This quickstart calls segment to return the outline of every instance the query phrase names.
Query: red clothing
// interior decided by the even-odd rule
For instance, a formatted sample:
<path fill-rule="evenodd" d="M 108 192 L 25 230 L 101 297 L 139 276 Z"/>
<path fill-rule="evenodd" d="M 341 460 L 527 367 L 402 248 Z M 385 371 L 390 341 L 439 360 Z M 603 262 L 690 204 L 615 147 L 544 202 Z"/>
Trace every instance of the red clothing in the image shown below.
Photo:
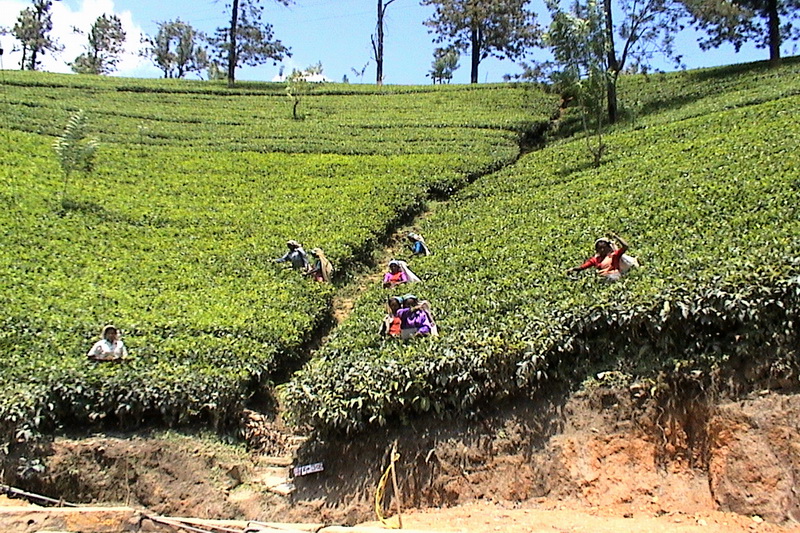
<path fill-rule="evenodd" d="M 593 266 L 599 269 L 599 275 L 607 276 L 613 274 L 618 274 L 620 271 L 620 258 L 625 252 L 625 248 L 618 248 L 607 256 L 603 257 L 596 255 L 590 258 L 579 267 L 582 270 Z"/>
<path fill-rule="evenodd" d="M 400 317 L 391 314 L 387 314 L 382 322 L 380 330 L 380 334 L 385 336 L 398 337 L 401 335 L 401 321 Z"/>
<path fill-rule="evenodd" d="M 388 328 L 388 336 L 399 336 L 401 332 L 401 319 L 396 316 L 392 318 Z"/>

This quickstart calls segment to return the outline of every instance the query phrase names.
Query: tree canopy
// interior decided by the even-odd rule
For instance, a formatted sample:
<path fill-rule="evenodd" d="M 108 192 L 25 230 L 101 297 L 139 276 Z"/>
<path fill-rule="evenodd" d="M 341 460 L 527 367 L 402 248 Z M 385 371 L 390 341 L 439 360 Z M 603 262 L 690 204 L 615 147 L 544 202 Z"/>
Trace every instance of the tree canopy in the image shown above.
<path fill-rule="evenodd" d="M 651 60 L 656 54 L 674 61 L 678 67 L 681 63 L 681 56 L 675 53 L 674 42 L 675 34 L 684 27 L 688 13 L 682 4 L 676 0 L 618 0 L 614 7 L 611 0 L 573 0 L 566 10 L 558 1 L 548 0 L 547 5 L 553 21 L 543 40 L 554 56 L 554 62 L 542 62 L 532 67 L 525 64 L 526 73 L 521 77 L 554 79 L 560 87 L 581 83 L 584 87 L 595 86 L 602 79 L 605 87 L 607 118 L 612 124 L 618 119 L 616 85 L 619 74 L 624 71 L 647 71 Z"/>
<path fill-rule="evenodd" d="M 64 49 L 59 43 L 49 35 L 53 28 L 51 12 L 53 0 L 33 0 L 32 6 L 21 10 L 17 20 L 10 33 L 20 42 L 22 54 L 20 65 L 20 70 L 36 70 L 40 64 L 40 55 L 48 51 L 55 52 Z"/>
<path fill-rule="evenodd" d="M 189 24 L 177 19 L 169 22 L 158 22 L 158 31 L 155 37 L 146 37 L 142 40 L 147 47 L 141 52 L 143 56 L 148 57 L 163 71 L 165 78 L 182 78 L 189 72 L 200 72 L 208 68 L 209 64 L 207 53 L 199 44 L 204 38 L 203 34 L 197 31 Z"/>
<path fill-rule="evenodd" d="M 103 14 L 94 22 L 88 34 L 88 43 L 86 47 L 86 52 L 78 56 L 70 66 L 74 72 L 85 74 L 96 74 L 100 75 L 109 74 L 115 70 L 120 59 L 119 55 L 123 52 L 126 35 L 119 16 Z"/>
<path fill-rule="evenodd" d="M 527 50 L 538 42 L 540 31 L 535 19 L 535 14 L 528 9 L 529 0 L 422 0 L 421 5 L 435 7 L 434 17 L 424 22 L 436 36 L 434 43 L 449 43 L 452 48 L 459 52 L 470 52 L 471 64 L 471 83 L 478 83 L 479 63 L 490 56 L 505 59 L 515 60 L 524 56 Z"/>
<path fill-rule="evenodd" d="M 431 79 L 433 84 L 437 83 L 441 84 L 446 82 L 449 83 L 452 79 L 454 71 L 460 67 L 458 63 L 460 56 L 458 51 L 452 48 L 437 48 L 434 52 L 434 58 L 428 75 Z"/>
<path fill-rule="evenodd" d="M 227 70 L 229 86 L 235 82 L 235 69 L 241 65 L 256 66 L 271 61 L 275 63 L 291 56 L 289 48 L 283 45 L 281 41 L 274 38 L 273 28 L 270 24 L 261 22 L 263 8 L 260 4 L 260 0 L 233 0 L 228 6 L 231 10 L 231 19 L 228 27 L 217 28 L 214 36 L 208 41 L 214 48 L 214 55 L 217 62 Z M 274 0 L 285 7 L 291 4 L 293 0 Z"/>
<path fill-rule="evenodd" d="M 800 18 L 800 0 L 683 0 L 686 6 L 692 13 L 695 25 L 706 33 L 707 37 L 702 38 L 699 43 L 704 50 L 718 47 L 727 42 L 733 44 L 737 53 L 745 42 L 754 42 L 758 48 L 768 48 L 770 62 L 775 65 L 780 62 L 781 55 L 780 48 L 782 43 L 800 38 L 800 28 L 795 26 Z"/>

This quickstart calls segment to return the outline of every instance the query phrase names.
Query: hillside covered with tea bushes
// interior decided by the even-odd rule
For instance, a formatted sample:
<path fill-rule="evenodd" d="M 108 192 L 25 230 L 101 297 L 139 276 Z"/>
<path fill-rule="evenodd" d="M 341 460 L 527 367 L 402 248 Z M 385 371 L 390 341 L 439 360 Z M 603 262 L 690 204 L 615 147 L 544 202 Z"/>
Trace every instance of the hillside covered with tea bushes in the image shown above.
<path fill-rule="evenodd" d="M 556 378 L 578 383 L 596 370 L 615 370 L 635 380 L 678 367 L 707 373 L 739 366 L 745 356 L 764 359 L 763 372 L 785 377 L 796 370 L 799 232 L 796 208 L 800 187 L 797 152 L 798 62 L 790 60 L 777 71 L 760 64 L 622 79 L 619 93 L 627 119 L 604 136 L 608 149 L 602 165 L 595 169 L 580 132 L 573 137 L 575 110 L 565 110 L 560 136 L 552 133 L 545 148 L 523 155 L 520 146 L 543 135 L 560 105 L 559 97 L 529 85 L 390 87 L 326 84 L 303 98 L 295 121 L 283 84 L 250 83 L 232 89 L 210 82 L 116 79 L 6 71 L 3 133 L 8 149 L 0 151 L 1 305 L 0 413 L 7 442 L 68 425 L 106 421 L 118 427 L 203 421 L 220 428 L 236 424 L 238 412 L 253 398 L 273 394 L 277 376 L 302 368 L 277 388 L 292 418 L 323 431 L 353 431 L 430 412 L 469 416 L 487 401 L 533 390 Z M 436 254 L 408 260 L 423 282 L 398 292 L 372 287 L 359 296 L 353 313 L 308 360 L 308 347 L 330 327 L 334 294 L 385 245 L 386 236 L 426 209 L 432 196 L 449 198 L 416 224 Z M 387 295 L 409 291 L 430 301 L 442 335 L 405 343 L 384 340 L 376 334 Z M 643 266 L 618 284 L 603 284 L 590 271 L 569 278 L 564 271 L 591 255 L 594 239 L 610 230 L 624 236 Z M 83 109 L 100 147 L 94 172 L 63 177 L 51 144 L 77 109 Z M 339 271 L 334 286 L 314 283 L 274 263 L 289 238 L 324 250 Z M 85 353 L 108 321 L 121 327 L 131 360 L 119 365 L 88 364 Z"/>
<path fill-rule="evenodd" d="M 557 97 L 526 86 L 440 87 L 383 89 L 325 85 L 301 101 L 302 120 L 294 120 L 283 84 L 246 84 L 231 90 L 215 83 L 116 79 L 6 71 L 0 183 L 2 250 L 0 254 L 0 321 L 0 416 L 8 439 L 29 437 L 65 424 L 84 424 L 105 420 L 126 428 L 147 422 L 176 423 L 205 419 L 220 428 L 236 423 L 238 410 L 255 394 L 270 390 L 273 374 L 284 373 L 304 360 L 306 346 L 329 320 L 334 287 L 313 282 L 275 263 L 289 238 L 323 248 L 345 279 L 350 265 L 367 262 L 388 231 L 423 208 L 428 196 L 459 188 L 479 174 L 514 162 L 522 136 L 544 128 L 558 104 Z M 91 136 L 100 142 L 94 171 L 74 174 L 65 180 L 51 145 L 78 109 L 85 110 Z M 121 365 L 97 365 L 86 361 L 86 353 L 106 322 L 121 327 L 131 358 Z"/>
<path fill-rule="evenodd" d="M 747 367 L 751 381 L 783 380 L 796 384 L 798 373 L 796 321 L 800 304 L 800 188 L 799 63 L 774 71 L 754 66 L 624 79 L 620 94 L 639 104 L 634 121 L 605 135 L 607 154 L 600 168 L 594 168 L 583 137 L 555 142 L 497 173 L 480 178 L 420 224 L 435 255 L 408 260 L 424 282 L 390 292 L 377 287 L 364 294 L 351 318 L 309 364 L 283 388 L 287 406 L 297 419 L 323 430 L 354 431 L 427 412 L 471 415 L 487 401 L 542 387 L 556 379 L 576 384 L 609 370 L 631 383 L 678 370 L 721 383 Z M 374 335 L 386 296 L 410 292 L 430 302 L 441 336 L 402 343 Z M 567 276 L 565 270 L 593 254 L 593 241 L 611 231 L 622 235 L 643 265 L 618 283 L 606 283 L 590 271 Z"/>

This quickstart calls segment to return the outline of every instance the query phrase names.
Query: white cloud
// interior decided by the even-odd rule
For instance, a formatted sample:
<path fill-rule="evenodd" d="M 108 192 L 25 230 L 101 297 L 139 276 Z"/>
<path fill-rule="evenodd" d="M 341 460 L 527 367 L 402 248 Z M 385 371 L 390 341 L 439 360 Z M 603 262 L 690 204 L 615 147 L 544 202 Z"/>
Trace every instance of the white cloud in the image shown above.
<path fill-rule="evenodd" d="M 55 54 L 47 53 L 42 58 L 41 70 L 65 73 L 72 72 L 68 64 L 84 51 L 87 40 L 86 33 L 97 18 L 104 14 L 114 14 L 119 17 L 126 33 L 125 51 L 121 57 L 114 75 L 121 76 L 152 76 L 158 72 L 146 59 L 138 56 L 142 32 L 141 27 L 135 23 L 131 12 L 127 10 L 119 12 L 115 8 L 113 0 L 82 0 L 78 9 L 74 11 L 64 2 L 54 2 L 52 9 L 53 30 L 51 34 L 65 49 Z M 20 12 L 31 5 L 30 2 L 15 0 L 0 0 L 0 26 L 10 29 L 15 23 Z M 3 57 L 3 67 L 8 68 L 19 68 L 21 52 L 12 50 L 19 45 L 9 34 L 2 38 L 2 44 L 7 53 Z M 84 34 L 76 33 L 74 29 L 82 30 Z"/>

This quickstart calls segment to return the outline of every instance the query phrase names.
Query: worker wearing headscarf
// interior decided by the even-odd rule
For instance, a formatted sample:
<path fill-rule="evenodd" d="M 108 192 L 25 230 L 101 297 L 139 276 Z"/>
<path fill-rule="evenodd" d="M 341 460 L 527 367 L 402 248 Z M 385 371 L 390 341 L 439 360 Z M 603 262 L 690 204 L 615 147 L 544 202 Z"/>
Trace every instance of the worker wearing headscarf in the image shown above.
<path fill-rule="evenodd" d="M 384 276 L 383 285 L 386 288 L 391 288 L 406 283 L 412 283 L 422 281 L 411 270 L 405 261 L 397 260 L 392 259 L 388 264 L 389 270 Z"/>
<path fill-rule="evenodd" d="M 411 294 L 403 295 L 403 307 L 397 311 L 397 316 L 400 318 L 401 338 L 406 339 L 419 336 L 428 336 L 432 334 L 432 324 L 428 313 L 423 309 L 415 295 Z"/>
<path fill-rule="evenodd" d="M 382 336 L 399 337 L 401 334 L 401 321 L 397 313 L 403 307 L 403 297 L 398 297 L 394 296 L 387 299 L 386 310 L 386 314 L 382 322 L 379 332 Z"/>
<path fill-rule="evenodd" d="M 309 265 L 307 256 L 300 243 L 295 240 L 290 240 L 286 243 L 288 250 L 285 255 L 275 260 L 276 263 L 281 263 L 289 261 L 293 269 L 297 270 L 306 271 L 309 269 Z"/>
<path fill-rule="evenodd" d="M 113 325 L 106 325 L 103 329 L 101 335 L 101 339 L 94 344 L 87 354 L 88 359 L 96 361 L 119 361 L 127 357 L 127 350 L 120 337 L 118 329 Z"/>
<path fill-rule="evenodd" d="M 333 267 L 329 260 L 327 259 L 322 250 L 318 248 L 315 248 L 310 251 L 311 256 L 315 258 L 314 264 L 309 272 L 310 275 L 317 281 L 330 283 L 333 272 Z"/>
<path fill-rule="evenodd" d="M 431 255 L 430 250 L 425 242 L 424 238 L 420 235 L 411 231 L 407 236 L 407 238 L 411 244 L 411 250 L 414 255 Z"/>
<path fill-rule="evenodd" d="M 596 267 L 599 275 L 603 277 L 606 281 L 616 281 L 620 279 L 623 274 L 632 267 L 639 266 L 638 260 L 636 258 L 629 256 L 625 253 L 628 249 L 628 244 L 620 237 L 612 233 L 606 238 L 600 238 L 595 241 L 594 247 L 596 253 L 581 265 L 568 269 L 568 272 L 576 272 L 592 267 Z M 618 242 L 619 246 L 614 243 L 614 239 Z"/>

